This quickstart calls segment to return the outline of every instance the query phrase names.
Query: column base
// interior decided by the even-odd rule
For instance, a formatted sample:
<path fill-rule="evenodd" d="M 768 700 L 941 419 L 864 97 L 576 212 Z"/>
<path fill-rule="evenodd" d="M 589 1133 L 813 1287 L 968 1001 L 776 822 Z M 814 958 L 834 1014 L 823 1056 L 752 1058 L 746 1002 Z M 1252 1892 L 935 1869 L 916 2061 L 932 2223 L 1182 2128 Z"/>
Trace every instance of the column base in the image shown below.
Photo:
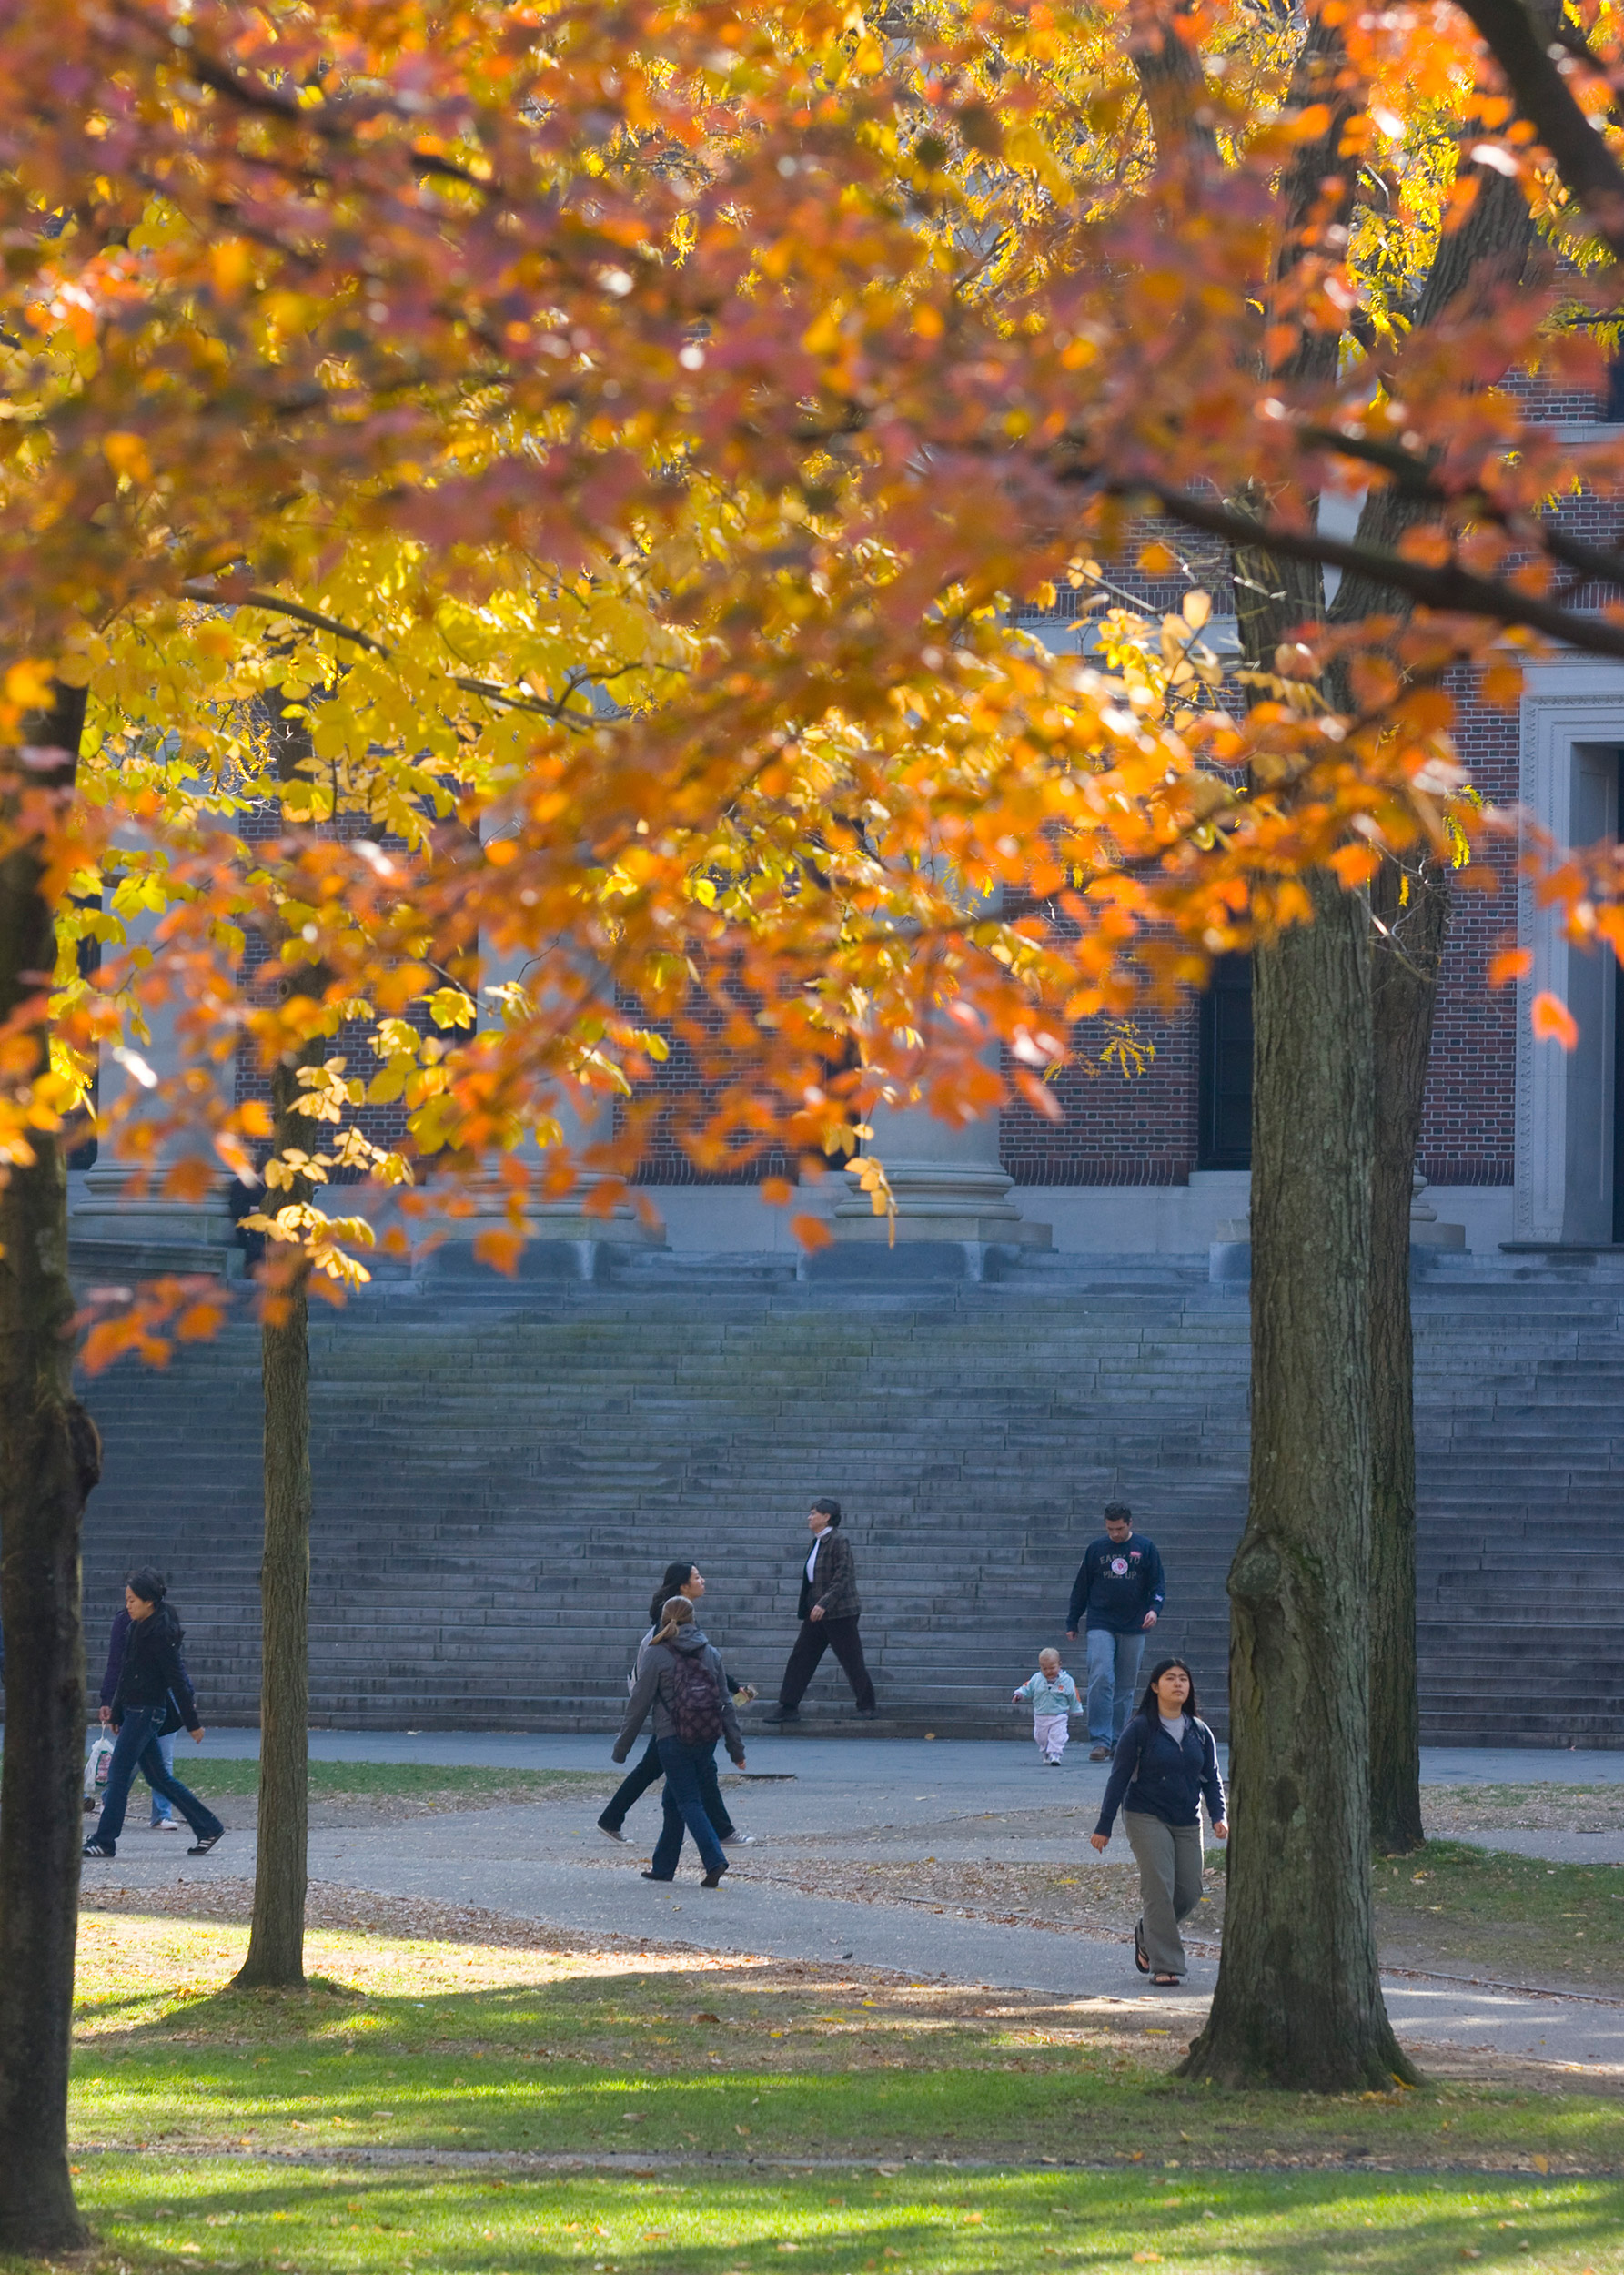
<path fill-rule="evenodd" d="M 201 1202 L 126 1195 L 126 1171 L 93 1169 L 86 1174 L 80 1197 L 69 1192 L 68 1228 L 70 1266 L 78 1277 L 92 1274 L 130 1278 L 150 1278 L 166 1274 L 197 1275 L 236 1280 L 243 1276 L 246 1259 L 234 1220 L 223 1199 L 224 1186 Z"/>
<path fill-rule="evenodd" d="M 518 1258 L 514 1276 L 519 1279 L 595 1279 L 608 1277 L 611 1254 L 616 1250 L 658 1251 L 667 1248 L 663 1224 L 647 1225 L 633 1208 L 623 1203 L 607 1216 L 589 1215 L 575 1196 L 556 1203 L 530 1203 L 524 1212 L 525 1244 Z M 473 1215 L 444 1218 L 444 1238 L 421 1261 L 424 1279 L 499 1279 L 507 1277 L 475 1253 L 479 1233 L 508 1227 L 504 1198 L 480 1195 Z"/>
<path fill-rule="evenodd" d="M 838 1211 L 829 1223 L 836 1243 L 890 1248 L 919 1243 L 973 1242 L 1044 1249 L 1053 1248 L 1053 1233 L 1050 1225 L 1030 1222 L 1015 1214 L 917 1214 L 904 1211 L 900 1198 L 895 1220 L 885 1216 L 842 1219 Z"/>
<path fill-rule="evenodd" d="M 853 1170 L 847 1169 L 848 1189 L 828 1221 L 835 1243 L 880 1244 L 889 1249 L 914 1242 L 994 1244 L 1044 1249 L 1053 1248 L 1052 1228 L 1026 1221 L 1012 1198 L 1013 1179 L 997 1164 L 903 1158 L 885 1164 L 896 1213 L 876 1215 Z"/>
<path fill-rule="evenodd" d="M 1009 1227 L 1001 1227 L 996 1240 L 921 1235 L 889 1246 L 881 1241 L 838 1240 L 800 1258 L 795 1277 L 802 1281 L 862 1283 L 873 1286 L 892 1286 L 926 1281 L 979 1281 L 1000 1279 L 1024 1256 L 1037 1251 L 1040 1243 L 1010 1240 Z M 1017 1228 L 1045 1235 L 1042 1246 L 1046 1247 L 1049 1227 Z"/>

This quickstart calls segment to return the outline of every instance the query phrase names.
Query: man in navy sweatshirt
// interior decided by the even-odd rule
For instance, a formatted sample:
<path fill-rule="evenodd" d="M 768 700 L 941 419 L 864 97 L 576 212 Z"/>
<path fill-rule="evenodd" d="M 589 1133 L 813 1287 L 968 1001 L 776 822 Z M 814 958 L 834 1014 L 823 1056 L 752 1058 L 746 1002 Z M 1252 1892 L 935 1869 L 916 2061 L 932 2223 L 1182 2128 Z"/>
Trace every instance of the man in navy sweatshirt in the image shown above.
<path fill-rule="evenodd" d="M 1131 1509 L 1115 1502 L 1104 1510 L 1105 1534 L 1088 1546 L 1073 1589 L 1067 1621 L 1068 1639 L 1086 1628 L 1087 1714 L 1093 1761 L 1107 1760 L 1132 1712 L 1145 1633 L 1155 1625 L 1165 1595 L 1163 1565 L 1154 1543 L 1134 1532 Z"/>

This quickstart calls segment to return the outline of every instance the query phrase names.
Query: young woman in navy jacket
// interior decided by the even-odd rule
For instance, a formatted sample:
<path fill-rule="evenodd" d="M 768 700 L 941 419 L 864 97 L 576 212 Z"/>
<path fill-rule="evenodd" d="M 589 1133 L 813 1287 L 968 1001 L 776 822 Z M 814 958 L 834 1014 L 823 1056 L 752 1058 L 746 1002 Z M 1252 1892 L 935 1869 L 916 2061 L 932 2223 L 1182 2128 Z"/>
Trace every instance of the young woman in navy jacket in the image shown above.
<path fill-rule="evenodd" d="M 1135 1930 L 1135 1964 L 1159 1986 L 1173 1987 L 1182 1980 L 1187 1966 L 1178 1925 L 1195 1906 L 1201 1896 L 1203 1863 L 1200 1804 L 1205 1799 L 1215 1835 L 1221 1841 L 1227 1837 L 1225 1795 L 1212 1732 L 1198 1717 L 1194 1679 L 1185 1663 L 1173 1658 L 1156 1664 L 1137 1711 L 1125 1726 L 1118 1744 L 1092 1844 L 1096 1852 L 1106 1849 L 1118 1807 L 1140 1872 L 1143 1915 Z"/>

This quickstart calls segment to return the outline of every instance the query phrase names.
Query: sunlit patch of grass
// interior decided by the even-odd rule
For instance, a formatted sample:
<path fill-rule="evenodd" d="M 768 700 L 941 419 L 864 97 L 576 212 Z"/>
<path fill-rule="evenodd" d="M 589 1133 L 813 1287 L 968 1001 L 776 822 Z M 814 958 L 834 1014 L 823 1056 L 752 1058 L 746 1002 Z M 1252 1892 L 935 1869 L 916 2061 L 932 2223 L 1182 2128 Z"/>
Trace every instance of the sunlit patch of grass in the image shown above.
<path fill-rule="evenodd" d="M 1185 2165 L 1360 2155 L 1415 2166 L 1543 2159 L 1548 2171 L 1624 2169 L 1624 2103 L 1597 2095 L 1512 2093 L 1465 2083 L 1383 2097 L 1235 2096 L 1185 2085 L 1169 2072 L 1179 2041 L 1135 2037 L 1098 2007 L 923 1986 L 827 1983 L 812 1968 L 691 1955 L 564 1954 L 327 1932 L 309 1937 L 310 1990 L 293 1997 L 231 1988 L 246 1931 L 220 1923 L 101 1916 L 84 1922 L 72 2120 L 78 2142 L 285 2150 L 431 2148 L 661 2158 L 935 2153 L 1125 2162 L 1165 2155 Z"/>

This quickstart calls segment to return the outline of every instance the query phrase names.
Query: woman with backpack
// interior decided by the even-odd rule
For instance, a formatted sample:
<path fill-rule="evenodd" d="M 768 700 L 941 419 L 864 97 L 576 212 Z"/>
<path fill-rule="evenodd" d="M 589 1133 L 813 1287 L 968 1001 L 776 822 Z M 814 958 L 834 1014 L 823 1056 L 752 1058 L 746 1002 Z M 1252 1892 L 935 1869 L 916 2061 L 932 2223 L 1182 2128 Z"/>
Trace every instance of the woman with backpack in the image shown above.
<path fill-rule="evenodd" d="M 1199 1807 L 1205 1797 L 1215 1838 L 1226 1840 L 1226 1801 L 1212 1731 L 1199 1720 L 1193 1676 L 1184 1661 L 1168 1658 L 1155 1667 L 1143 1699 L 1119 1740 L 1092 1845 L 1097 1852 L 1106 1849 L 1118 1807 L 1140 1872 L 1143 1915 L 1135 1928 L 1135 1965 L 1159 1987 L 1175 1987 L 1187 1968 L 1178 1925 L 1200 1901 L 1204 1857 Z"/>
<path fill-rule="evenodd" d="M 138 1768 L 153 1790 L 178 1808 L 195 1835 L 191 1855 L 207 1855 L 226 1828 L 203 1802 L 166 1770 L 157 1739 L 184 1725 L 198 1744 L 203 1736 L 192 1687 L 180 1659 L 184 1631 L 166 1601 L 166 1584 L 156 1573 L 145 1569 L 132 1573 L 126 1586 L 126 1606 L 131 1623 L 109 1714 L 116 1734 L 99 1822 L 82 1850 L 86 1858 L 113 1858 L 123 1825 L 130 1785 Z"/>
<path fill-rule="evenodd" d="M 695 1622 L 692 1603 L 680 1593 L 665 1602 L 661 1621 L 644 1653 L 611 1758 L 622 1764 L 651 1711 L 664 1779 L 662 1833 L 644 1878 L 669 1883 L 674 1878 L 685 1828 L 692 1834 L 704 1867 L 702 1886 L 717 1887 L 729 1865 L 704 1804 L 704 1774 L 714 1776 L 714 1749 L 718 1737 L 725 1737 L 729 1754 L 739 1767 L 745 1765 L 744 1745 L 719 1655 Z"/>
<path fill-rule="evenodd" d="M 627 1684 L 629 1695 L 642 1670 L 645 1654 L 662 1619 L 665 1603 L 678 1594 L 697 1604 L 707 1590 L 704 1578 L 691 1559 L 670 1562 L 651 1603 L 648 1627 L 639 1644 L 634 1667 Z M 624 1821 L 632 1805 L 664 1774 L 660 1764 L 658 1737 L 652 1735 L 641 1757 L 613 1795 L 596 1824 L 611 1841 L 625 1842 Z M 739 1833 L 722 1797 L 712 1763 L 701 1781 L 707 1811 L 718 1836 L 724 1845 L 753 1845 L 753 1835 Z M 747 1703 L 756 1696 L 754 1690 L 724 1677 L 729 1693 L 737 1702 Z"/>

